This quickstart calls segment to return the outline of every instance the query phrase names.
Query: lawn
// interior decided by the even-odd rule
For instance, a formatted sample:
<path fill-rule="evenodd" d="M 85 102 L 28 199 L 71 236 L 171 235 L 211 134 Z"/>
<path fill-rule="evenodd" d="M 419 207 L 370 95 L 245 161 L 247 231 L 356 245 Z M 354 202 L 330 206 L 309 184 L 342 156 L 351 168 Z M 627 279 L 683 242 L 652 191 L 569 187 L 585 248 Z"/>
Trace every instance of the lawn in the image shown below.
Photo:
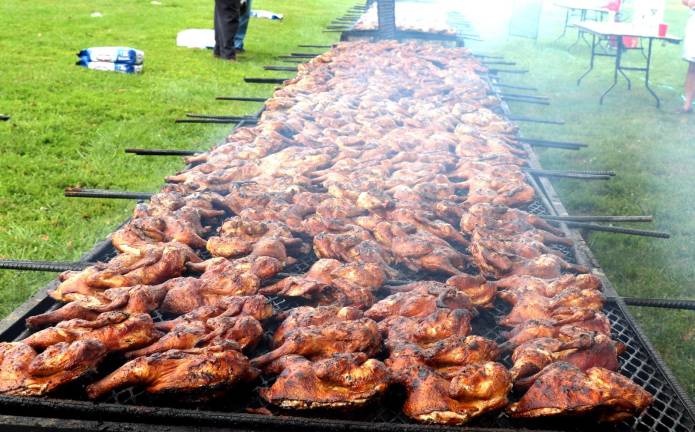
<path fill-rule="evenodd" d="M 0 113 L 13 115 L 11 122 L 0 122 L 0 258 L 74 260 L 84 253 L 127 217 L 134 203 L 123 201 L 66 199 L 61 195 L 66 185 L 138 191 L 156 191 L 164 176 L 182 167 L 180 158 L 124 155 L 125 147 L 176 148 L 206 148 L 222 140 L 230 125 L 176 125 L 173 121 L 189 112 L 233 115 L 247 114 L 259 109 L 257 104 L 214 101 L 216 95 L 268 96 L 274 86 L 243 84 L 242 76 L 285 76 L 261 70 L 263 65 L 278 64 L 275 56 L 297 51 L 297 44 L 334 42 L 337 34 L 323 33 L 321 28 L 354 4 L 354 0 L 304 0 L 300 2 L 281 0 L 255 0 L 254 7 L 284 14 L 284 21 L 252 19 L 244 53 L 236 64 L 213 59 L 210 51 L 175 47 L 176 32 L 188 28 L 211 28 L 213 4 L 210 0 L 160 0 L 160 6 L 144 0 L 75 0 L 71 2 L 0 0 Z M 146 52 L 145 73 L 140 77 L 92 71 L 74 66 L 76 52 L 88 46 L 130 45 Z M 1 271 L 0 276 L 0 316 L 4 316 L 53 276 L 48 274 Z M 101 12 L 102 18 L 90 17 L 93 12 Z"/>
<path fill-rule="evenodd" d="M 600 106 L 597 100 L 612 81 L 612 59 L 599 59 L 595 70 L 577 87 L 576 80 L 589 66 L 589 49 L 584 43 L 568 51 L 577 34 L 572 30 L 562 39 L 556 40 L 561 31 L 562 10 L 546 5 L 541 23 L 541 35 L 538 42 L 518 38 L 502 39 L 473 46 L 480 51 L 503 53 L 507 59 L 518 62 L 517 68 L 529 68 L 527 76 L 504 74 L 505 81 L 537 86 L 540 94 L 553 98 L 551 107 L 512 103 L 513 113 L 564 120 L 568 123 L 563 126 L 523 124 L 522 131 L 527 136 L 590 143 L 590 148 L 576 152 L 550 149 L 538 150 L 545 167 L 553 169 L 617 170 L 618 176 L 607 182 L 553 181 L 570 214 L 625 215 L 651 214 L 655 216 L 655 222 L 634 227 L 667 231 L 673 235 L 669 241 L 610 234 L 589 234 L 589 244 L 619 293 L 625 296 L 667 298 L 695 298 L 695 130 L 695 116 L 674 114 L 681 101 L 682 84 L 687 66 L 680 58 L 681 46 L 655 44 L 652 77 L 652 85 L 663 101 L 662 110 L 655 109 L 653 98 L 645 91 L 640 74 L 632 74 L 633 90 L 628 91 L 623 80 Z M 691 395 L 695 397 L 695 312 L 644 308 L 631 309 L 662 355 Z M 675 34 L 682 35 L 687 13 L 678 0 L 668 0 L 666 20 Z M 642 54 L 631 51 L 627 59 L 638 64 Z"/>

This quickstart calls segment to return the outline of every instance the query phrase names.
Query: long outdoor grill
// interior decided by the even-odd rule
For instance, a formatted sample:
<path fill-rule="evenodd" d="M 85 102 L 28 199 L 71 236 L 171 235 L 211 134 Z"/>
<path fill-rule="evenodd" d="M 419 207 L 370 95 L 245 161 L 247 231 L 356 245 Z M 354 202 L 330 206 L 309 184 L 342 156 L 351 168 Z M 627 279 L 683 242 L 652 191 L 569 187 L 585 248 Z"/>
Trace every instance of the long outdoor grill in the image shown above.
<path fill-rule="evenodd" d="M 205 427 L 225 427 L 243 430 L 268 430 L 280 428 L 287 431 L 332 430 L 441 431 L 462 429 L 457 427 L 416 423 L 402 411 L 408 391 L 405 386 L 391 385 L 379 397 L 352 410 L 326 408 L 302 410 L 282 410 L 261 396 L 260 389 L 269 388 L 276 382 L 276 374 L 265 371 L 256 379 L 236 384 L 232 391 L 221 397 L 198 393 L 149 394 L 140 386 L 129 386 L 107 391 L 97 404 L 86 399 L 85 386 L 95 382 L 121 367 L 124 361 L 120 354 L 110 354 L 97 370 L 61 387 L 46 397 L 0 396 L 0 414 L 11 415 L 5 421 L 26 424 L 19 416 L 53 418 L 68 422 L 77 429 L 93 427 L 95 421 L 167 425 Z M 560 221 L 557 226 L 573 245 L 555 243 L 549 246 L 573 268 L 587 267 L 602 281 L 602 291 L 606 298 L 601 311 L 609 318 L 611 338 L 625 346 L 619 356 L 619 372 L 654 396 L 651 404 L 635 417 L 613 424 L 596 424 L 593 416 L 523 419 L 515 418 L 499 407 L 474 418 L 465 424 L 465 430 L 493 431 L 525 429 L 551 431 L 613 430 L 618 431 L 691 431 L 695 429 L 695 407 L 637 325 L 601 270 L 579 232 Z M 524 174 L 536 197 L 532 200 L 516 207 L 536 216 L 552 216 L 559 219 L 567 214 L 547 177 L 540 174 L 541 167 L 529 144 L 519 140 L 519 146 L 527 155 L 528 170 Z M 61 281 L 54 280 L 0 323 L 0 341 L 22 341 L 33 333 L 25 324 L 28 318 L 59 309 L 63 305 L 47 295 L 60 286 Z M 497 296 L 490 304 L 478 306 L 470 334 L 490 339 L 500 345 L 507 345 L 509 336 L 498 322 L 508 316 L 512 307 Z M 393 264 L 399 275 L 390 275 L 388 282 L 395 289 L 420 281 L 444 282 L 460 271 L 466 274 L 481 275 L 481 270 L 469 260 L 452 272 L 434 272 L 426 268 L 410 269 L 400 264 Z M 288 278 L 303 276 L 318 260 L 315 250 L 303 250 L 292 254 L 293 260 L 262 283 L 265 288 Z M 265 296 L 281 316 L 299 306 L 312 303 L 283 292 L 268 292 Z M 107 262 L 119 255 L 110 237 L 81 258 L 82 263 Z M 271 350 L 270 343 L 278 327 L 278 320 L 263 323 L 263 339 L 257 347 L 245 352 L 249 359 L 255 359 Z M 487 75 L 481 67 L 480 74 L 493 91 L 498 115 L 510 118 L 509 107 L 503 102 L 497 75 Z M 283 125 L 272 119 L 272 113 L 259 115 L 257 129 L 272 125 L 274 131 L 282 131 Z M 177 315 L 157 307 L 150 314 L 156 323 L 174 319 Z M 314 73 L 334 58 L 328 55 L 310 61 Z M 339 46 L 330 52 L 358 51 L 368 45 L 358 41 L 347 48 Z M 514 365 L 509 351 L 495 360 L 508 369 Z M 207 155 L 192 155 L 188 171 L 206 160 Z M 245 121 L 243 117 L 229 141 L 245 134 Z M 510 402 L 518 402 L 525 392 L 516 390 L 509 395 Z M 451 247 L 459 253 L 470 254 L 466 246 L 452 243 Z M 377 300 L 385 298 L 390 292 L 379 288 L 374 291 Z M 300 66 L 300 76 L 312 78 L 312 69 Z M 149 195 L 133 193 L 119 198 L 146 199 Z M 194 249 L 202 258 L 210 258 L 203 245 Z M 216 224 L 234 215 L 229 210 L 223 215 L 217 215 Z M 326 192 L 320 185 L 306 187 L 314 193 Z M 399 43 L 387 42 L 387 50 L 399 50 Z M 268 105 L 284 103 L 281 97 L 268 100 Z M 389 356 L 381 351 L 373 357 L 385 361 Z M 68 268 L 80 268 L 79 263 L 61 263 Z M 48 265 L 36 269 L 53 270 L 61 267 Z M 176 181 L 188 182 L 180 175 L 171 177 Z M 216 233 L 211 231 L 205 235 L 204 241 Z M 301 97 L 309 99 L 313 96 L 304 93 Z"/>

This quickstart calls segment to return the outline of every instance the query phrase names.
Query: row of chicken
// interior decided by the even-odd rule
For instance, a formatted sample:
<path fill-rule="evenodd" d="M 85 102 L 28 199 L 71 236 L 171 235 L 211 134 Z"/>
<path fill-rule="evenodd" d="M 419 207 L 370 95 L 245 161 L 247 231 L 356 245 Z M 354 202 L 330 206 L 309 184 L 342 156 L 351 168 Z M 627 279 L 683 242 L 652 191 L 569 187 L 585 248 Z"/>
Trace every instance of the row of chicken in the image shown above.
<path fill-rule="evenodd" d="M 456 36 L 458 31 L 448 23 L 447 10 L 436 5 L 427 9 L 427 13 L 423 13 L 423 4 L 416 2 L 399 1 L 395 3 L 395 11 L 396 25 L 397 29 L 401 31 Z M 376 2 L 374 2 L 356 22 L 352 28 L 353 30 L 366 31 L 377 30 L 379 26 L 378 12 Z"/>
<path fill-rule="evenodd" d="M 405 389 L 404 414 L 419 422 L 459 424 L 503 407 L 512 418 L 591 413 L 613 422 L 639 413 L 651 403 L 650 393 L 616 372 L 623 346 L 611 339 L 610 323 L 604 314 L 600 280 L 582 266 L 568 262 L 558 246 L 573 246 L 561 230 L 523 209 L 537 198 L 525 174 L 526 154 L 515 138 L 516 128 L 495 110 L 500 106 L 484 76 L 485 70 L 465 49 L 388 41 L 344 43 L 300 66 L 298 76 L 274 92 L 256 126 L 236 129 L 223 145 L 189 159 L 187 169 L 167 178 L 167 184 L 147 203 L 136 206 L 132 219 L 111 236 L 118 256 L 80 271 L 64 273 L 50 295 L 61 306 L 26 321 L 36 331 L 21 341 L 0 344 L 0 394 L 45 395 L 74 380 L 85 383 L 87 396 L 98 401 L 120 388 L 137 386 L 151 393 L 218 395 L 235 385 L 252 390 L 260 374 L 273 383 L 257 391 L 272 407 L 293 410 L 352 408 L 376 402 L 393 386 Z M 506 302 L 511 306 L 493 329 L 481 324 Z M 107 356 L 123 360 L 121 366 L 104 377 L 99 367 Z M 497 330 L 506 327 L 504 344 L 471 333 Z M 499 362 L 511 351 L 511 370 Z"/>

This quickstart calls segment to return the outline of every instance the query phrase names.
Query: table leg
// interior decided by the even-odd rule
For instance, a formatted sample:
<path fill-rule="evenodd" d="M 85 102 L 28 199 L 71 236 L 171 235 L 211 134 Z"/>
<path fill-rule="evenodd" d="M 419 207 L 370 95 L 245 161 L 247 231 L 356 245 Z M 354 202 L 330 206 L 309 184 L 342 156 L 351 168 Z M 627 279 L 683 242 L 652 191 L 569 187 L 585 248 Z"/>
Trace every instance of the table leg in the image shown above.
<path fill-rule="evenodd" d="M 564 37 L 566 34 L 569 22 L 570 13 L 570 9 L 566 9 L 566 13 L 564 25 L 562 33 L 558 37 L 556 40 L 556 41 Z"/>
<path fill-rule="evenodd" d="M 574 43 L 573 44 L 569 46 L 567 50 L 569 51 L 577 45 L 580 41 L 582 35 L 582 31 L 581 30 L 577 28 L 577 37 Z M 586 17 L 586 11 L 581 9 L 580 14 L 580 21 L 584 21 L 585 15 Z"/>
<path fill-rule="evenodd" d="M 652 95 L 656 100 L 656 107 L 660 109 L 660 99 L 650 86 L 649 84 L 650 74 L 650 69 L 652 53 L 653 38 L 650 37 L 648 44 L 646 64 L 645 77 L 645 87 Z"/>
<path fill-rule="evenodd" d="M 594 66 L 595 59 L 596 41 L 596 35 L 592 33 L 591 55 L 590 60 L 590 65 L 588 69 L 581 75 L 577 81 L 577 86 L 579 86 L 580 85 L 582 80 L 593 70 Z"/>
<path fill-rule="evenodd" d="M 623 49 L 624 49 L 622 37 L 618 36 L 616 39 L 617 50 L 616 52 L 614 72 L 614 79 L 612 84 L 601 96 L 599 101 L 602 105 L 605 97 L 614 89 L 617 84 L 618 80 L 618 75 L 621 65 L 621 60 Z"/>

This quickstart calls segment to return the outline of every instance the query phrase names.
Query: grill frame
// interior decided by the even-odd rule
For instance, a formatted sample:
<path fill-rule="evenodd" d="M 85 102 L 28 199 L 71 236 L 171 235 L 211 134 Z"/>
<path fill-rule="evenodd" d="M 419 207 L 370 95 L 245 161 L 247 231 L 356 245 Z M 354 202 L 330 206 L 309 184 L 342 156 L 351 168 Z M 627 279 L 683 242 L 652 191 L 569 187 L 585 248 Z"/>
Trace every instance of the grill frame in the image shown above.
<path fill-rule="evenodd" d="M 232 427 L 245 430 L 268 431 L 281 427 L 285 430 L 318 431 L 331 430 L 372 431 L 376 428 L 386 431 L 461 431 L 462 427 L 453 427 L 396 422 L 394 417 L 387 421 L 359 421 L 286 415 L 277 416 L 148 405 L 131 405 L 115 403 L 94 403 L 83 400 L 0 396 L 0 414 L 9 414 L 0 420 L 18 426 L 26 425 L 26 418 L 39 418 L 39 423 L 68 428 L 72 424 L 84 424 L 87 430 L 94 421 L 125 422 L 120 424 L 145 423 L 155 425 L 178 425 L 182 427 Z M 695 429 L 695 406 L 651 344 L 611 285 L 579 232 L 561 223 L 562 229 L 574 240 L 573 255 L 577 263 L 591 266 L 592 272 L 603 279 L 605 292 L 609 299 L 605 307 L 614 328 L 614 337 L 628 343 L 628 350 L 621 357 L 621 370 L 625 370 L 641 384 L 647 382 L 649 390 L 667 394 L 668 404 L 657 397 L 654 405 L 635 421 L 632 426 L 622 423 L 615 427 L 609 426 L 600 430 L 661 430 L 686 431 Z M 0 340 L 9 341 L 24 337 L 28 332 L 24 324 L 25 317 L 47 311 L 59 305 L 46 294 L 59 283 L 55 279 L 0 322 Z M 529 183 L 535 188 L 539 199 L 534 211 L 563 216 L 568 215 L 548 178 L 529 176 Z M 502 427 L 475 426 L 465 426 L 464 430 L 497 432 L 531 428 L 548 432 L 559 430 L 582 430 L 578 429 L 556 428 L 558 421 L 546 419 L 529 423 L 509 420 L 503 415 L 493 420 Z M 83 262 L 105 260 L 114 255 L 115 251 L 107 238 L 82 257 Z M 531 168 L 541 168 L 540 162 L 530 146 L 526 145 Z M 504 114 L 509 115 L 508 105 L 501 103 Z M 662 381 L 659 388 L 654 387 L 650 380 Z M 644 369 L 649 366 L 650 374 Z M 578 421 L 580 429 L 583 421 Z"/>

